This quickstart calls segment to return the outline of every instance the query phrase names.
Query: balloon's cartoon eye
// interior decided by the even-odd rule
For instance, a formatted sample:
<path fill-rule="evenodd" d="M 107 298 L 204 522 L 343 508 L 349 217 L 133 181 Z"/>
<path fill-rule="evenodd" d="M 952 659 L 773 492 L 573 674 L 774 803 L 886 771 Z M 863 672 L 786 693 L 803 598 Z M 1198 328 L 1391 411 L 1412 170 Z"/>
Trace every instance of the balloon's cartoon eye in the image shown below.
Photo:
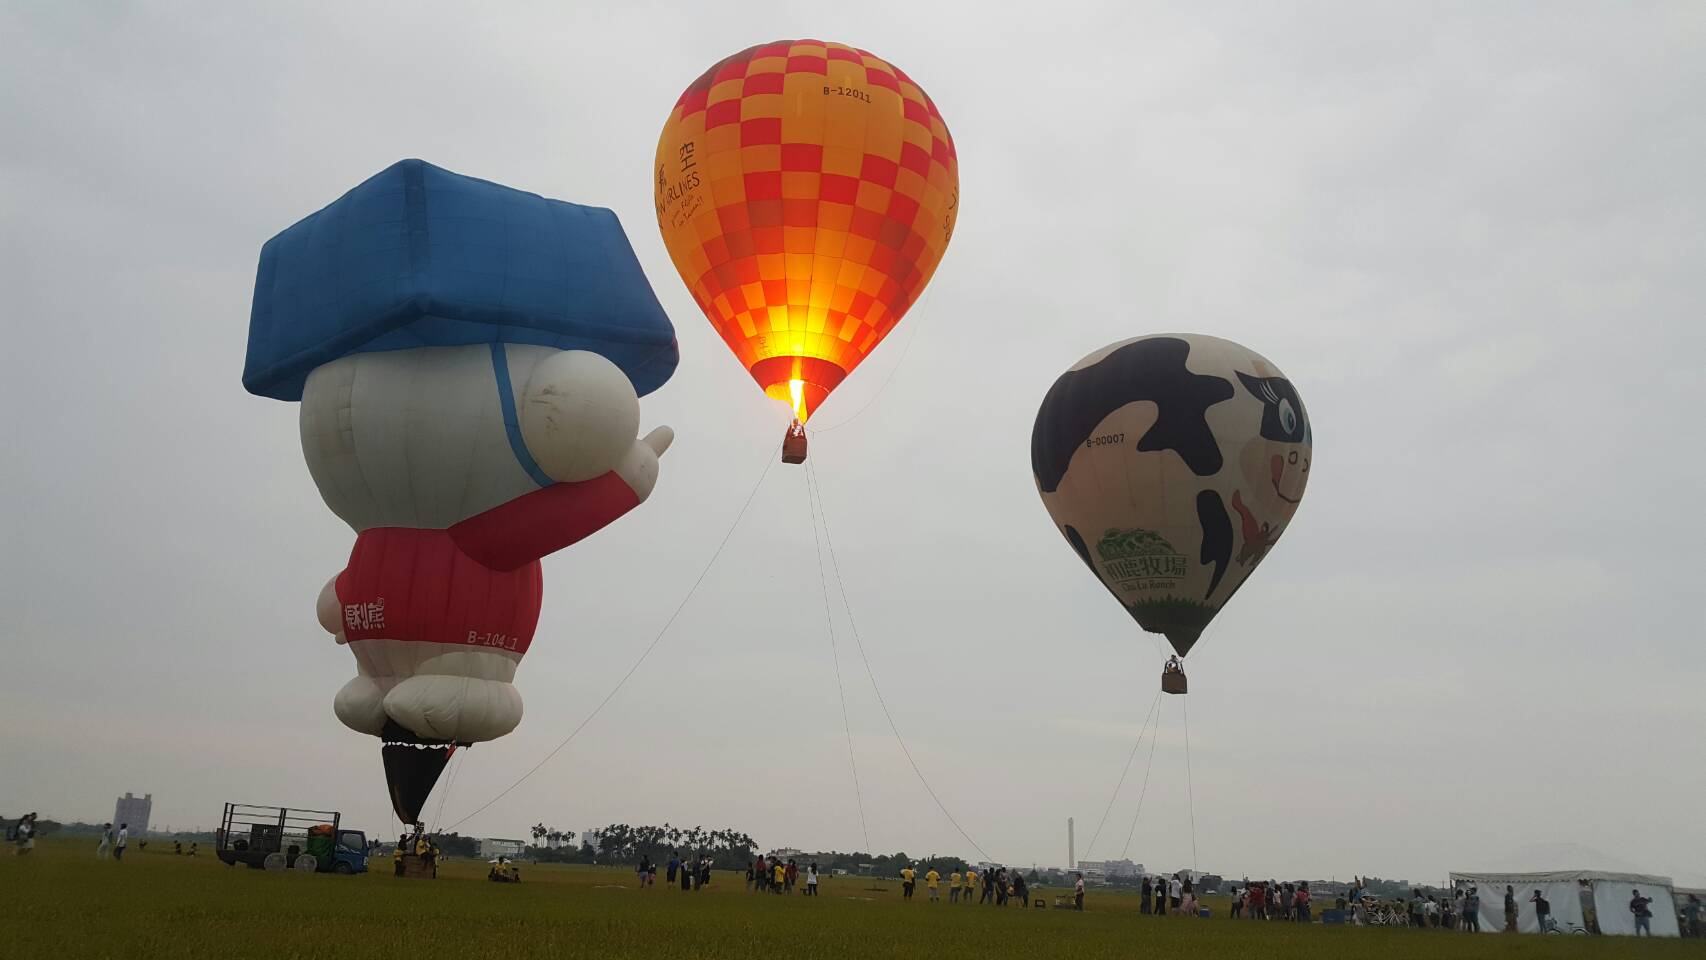
<path fill-rule="evenodd" d="M 1296 413 L 1288 399 L 1282 399 L 1279 404 L 1278 411 L 1281 426 L 1285 433 L 1289 435 L 1296 433 L 1298 417 Z"/>
<path fill-rule="evenodd" d="M 1291 465 L 1297 465 L 1299 458 L 1299 453 L 1294 450 L 1289 453 L 1288 462 Z"/>

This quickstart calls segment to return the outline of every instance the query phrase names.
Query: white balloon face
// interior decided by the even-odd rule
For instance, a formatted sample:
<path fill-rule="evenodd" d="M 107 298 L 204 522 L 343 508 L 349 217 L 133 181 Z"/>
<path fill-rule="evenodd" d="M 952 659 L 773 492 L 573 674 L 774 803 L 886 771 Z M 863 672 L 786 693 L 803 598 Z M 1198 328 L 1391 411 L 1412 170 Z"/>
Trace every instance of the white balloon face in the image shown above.
<path fill-rule="evenodd" d="M 314 480 L 329 508 L 358 532 L 375 527 L 444 528 L 555 482 L 586 480 L 614 469 L 633 445 L 640 413 L 633 387 L 618 367 L 595 354 L 536 346 L 478 344 L 353 354 L 319 367 L 308 376 L 301 403 L 300 426 L 304 455 Z"/>
<path fill-rule="evenodd" d="M 1233 342 L 1200 335 L 1162 335 L 1125 341 L 1091 354 L 1058 380 L 1043 402 L 1032 437 L 1033 471 L 1047 510 L 1082 560 L 1145 629 L 1166 634 L 1182 654 L 1277 541 L 1302 498 L 1313 444 L 1307 414 L 1293 386 L 1266 359 Z"/>
<path fill-rule="evenodd" d="M 616 365 L 598 354 L 584 351 L 562 351 L 540 359 L 532 368 L 519 410 L 519 423 L 526 445 L 540 467 L 554 479 L 569 482 L 588 481 L 613 469 L 634 444 L 640 417 L 637 394 L 628 378 Z"/>

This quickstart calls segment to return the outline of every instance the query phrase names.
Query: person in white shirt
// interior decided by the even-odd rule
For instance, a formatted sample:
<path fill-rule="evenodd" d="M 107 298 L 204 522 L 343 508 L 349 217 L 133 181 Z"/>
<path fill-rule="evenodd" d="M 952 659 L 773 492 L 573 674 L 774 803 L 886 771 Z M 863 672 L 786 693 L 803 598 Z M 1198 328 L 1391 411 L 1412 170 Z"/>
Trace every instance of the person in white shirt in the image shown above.
<path fill-rule="evenodd" d="M 807 874 L 805 895 L 810 896 L 816 896 L 818 891 L 817 889 L 819 880 L 818 875 L 818 864 L 814 862 L 810 864 Z"/>
<path fill-rule="evenodd" d="M 113 840 L 113 833 L 111 822 L 104 824 L 97 850 L 97 859 L 104 860 L 108 858 Z"/>
<path fill-rule="evenodd" d="M 113 853 L 115 861 L 121 861 L 128 842 L 128 823 L 121 823 Z"/>
<path fill-rule="evenodd" d="M 1175 875 L 1169 882 L 1169 900 L 1170 912 L 1175 915 L 1181 912 L 1183 885 L 1179 877 Z"/>

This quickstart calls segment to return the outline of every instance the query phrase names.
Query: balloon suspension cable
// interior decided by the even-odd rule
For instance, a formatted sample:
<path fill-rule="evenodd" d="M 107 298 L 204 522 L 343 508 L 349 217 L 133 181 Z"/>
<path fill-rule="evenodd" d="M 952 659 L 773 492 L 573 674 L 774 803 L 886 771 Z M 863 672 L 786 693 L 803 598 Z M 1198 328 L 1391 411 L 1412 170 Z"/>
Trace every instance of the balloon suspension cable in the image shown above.
<path fill-rule="evenodd" d="M 466 748 L 458 748 L 454 760 L 454 765 L 450 771 L 450 775 L 441 791 L 439 807 L 433 819 L 434 824 L 442 824 L 444 808 L 458 776 L 466 761 Z M 427 832 L 438 833 L 437 827 L 435 826 Z"/>
<path fill-rule="evenodd" d="M 1162 693 L 1158 690 L 1152 703 L 1145 715 L 1142 725 L 1102 816 L 1086 848 L 1082 859 L 1090 859 L 1096 844 L 1126 779 L 1136 755 L 1149 728 L 1151 717 L 1156 714 Z"/>
<path fill-rule="evenodd" d="M 850 766 L 864 843 L 864 849 L 868 851 L 874 850 L 870 842 L 868 827 L 862 796 L 848 711 L 845 687 L 840 669 L 831 605 L 823 559 L 823 546 L 818 527 L 819 511 L 815 490 L 811 480 L 813 475 L 808 465 L 807 476 L 808 505 L 812 515 L 812 524 L 818 569 L 826 619 L 826 625 L 843 719 Z"/>
<path fill-rule="evenodd" d="M 1155 732 L 1151 739 L 1151 747 L 1146 764 L 1143 782 L 1128 832 L 1127 838 L 1121 854 L 1122 859 L 1127 857 L 1146 796 L 1153 766 L 1153 762 L 1159 737 L 1159 718 L 1160 709 L 1158 692 L 1157 701 L 1154 710 L 1156 726 Z"/>
<path fill-rule="evenodd" d="M 607 694 L 579 724 L 540 761 L 484 804 L 445 828 L 453 829 L 492 806 L 537 772 L 572 742 L 617 695 L 661 642 L 700 587 L 731 539 L 777 459 L 778 448 L 772 448 L 767 456 L 764 468 L 733 520 L 697 577 L 652 640 Z"/>
<path fill-rule="evenodd" d="M 833 573 L 838 584 L 844 607 L 848 615 L 849 627 L 877 701 L 893 734 L 905 757 L 922 786 L 945 817 L 961 836 L 987 861 L 994 860 L 966 831 L 954 817 L 931 786 L 908 748 L 877 683 L 848 598 L 844 580 L 840 572 L 826 513 L 820 485 L 817 480 L 814 466 L 808 463 L 808 481 L 817 491 L 817 504 Z"/>
<path fill-rule="evenodd" d="M 1192 780 L 1188 712 L 1188 694 L 1180 698 L 1182 710 L 1186 768 L 1187 772 L 1187 792 L 1193 859 L 1193 870 L 1198 869 L 1196 826 L 1194 806 L 1194 788 Z"/>
<path fill-rule="evenodd" d="M 906 359 L 923 323 L 919 320 L 929 317 L 922 310 L 923 305 L 928 302 L 934 288 L 927 287 L 919 303 L 920 311 L 924 318 L 915 319 L 898 359 L 878 388 L 855 412 L 844 419 L 825 427 L 814 428 L 816 433 L 822 434 L 846 425 L 856 419 L 872 406 L 887 388 Z"/>

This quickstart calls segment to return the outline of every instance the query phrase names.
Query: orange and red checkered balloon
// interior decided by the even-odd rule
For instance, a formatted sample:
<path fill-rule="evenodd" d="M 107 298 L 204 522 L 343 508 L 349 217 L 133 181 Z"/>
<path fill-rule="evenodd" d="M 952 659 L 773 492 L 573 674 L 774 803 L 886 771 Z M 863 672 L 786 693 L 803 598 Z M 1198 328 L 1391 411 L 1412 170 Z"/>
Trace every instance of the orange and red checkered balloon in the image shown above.
<path fill-rule="evenodd" d="M 683 92 L 660 136 L 654 171 L 657 218 L 672 260 L 706 316 L 767 395 L 791 404 L 802 423 L 894 327 L 927 285 L 952 236 L 958 209 L 957 158 L 948 130 L 930 97 L 900 69 L 867 52 L 837 43 L 798 39 L 751 47 L 712 66 Z"/>

